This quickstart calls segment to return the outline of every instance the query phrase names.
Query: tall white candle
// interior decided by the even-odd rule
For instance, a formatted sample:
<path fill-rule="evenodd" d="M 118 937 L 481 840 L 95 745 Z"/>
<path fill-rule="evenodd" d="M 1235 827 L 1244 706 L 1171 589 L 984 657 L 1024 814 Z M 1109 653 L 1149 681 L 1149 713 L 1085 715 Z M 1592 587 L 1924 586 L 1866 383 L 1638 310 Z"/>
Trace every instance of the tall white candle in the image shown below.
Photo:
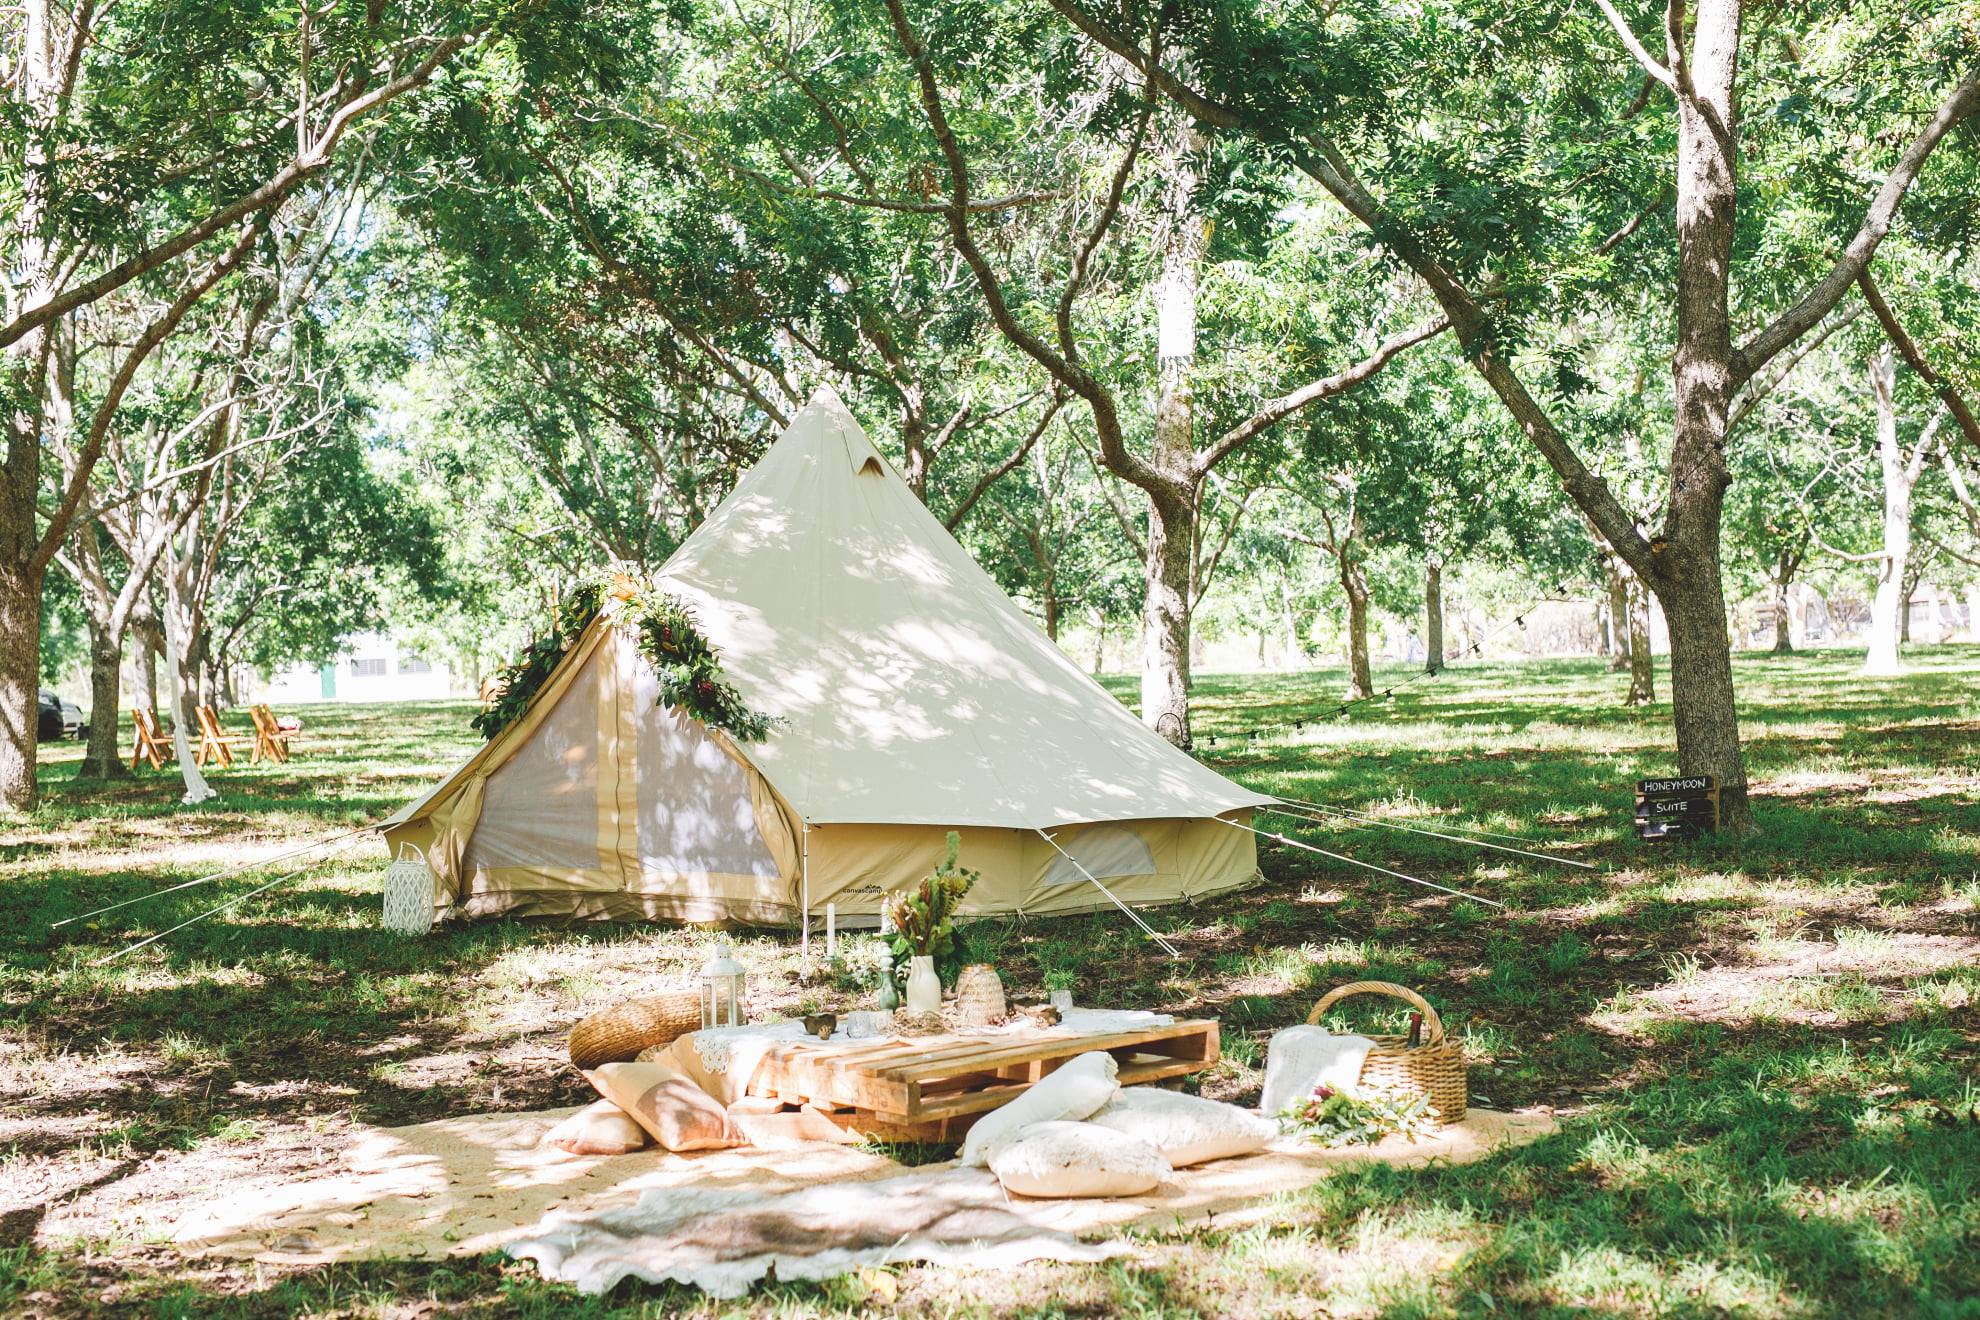
<path fill-rule="evenodd" d="M 826 956 L 828 960 L 836 956 L 836 904 L 829 901 L 826 906 Z"/>

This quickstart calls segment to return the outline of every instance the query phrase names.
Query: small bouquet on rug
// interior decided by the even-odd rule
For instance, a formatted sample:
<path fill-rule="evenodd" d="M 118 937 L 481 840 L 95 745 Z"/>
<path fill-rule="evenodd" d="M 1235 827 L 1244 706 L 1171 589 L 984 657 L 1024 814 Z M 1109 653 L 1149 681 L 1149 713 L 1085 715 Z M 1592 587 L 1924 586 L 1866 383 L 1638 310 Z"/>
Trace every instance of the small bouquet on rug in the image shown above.
<path fill-rule="evenodd" d="M 1428 1098 L 1422 1095 L 1406 1096 L 1371 1090 L 1357 1096 L 1322 1085 L 1309 1097 L 1280 1111 L 1277 1117 L 1283 1128 L 1324 1147 L 1335 1148 L 1378 1142 L 1391 1135 L 1402 1135 L 1412 1141 L 1436 1135 L 1440 1126 L 1430 1111 Z"/>

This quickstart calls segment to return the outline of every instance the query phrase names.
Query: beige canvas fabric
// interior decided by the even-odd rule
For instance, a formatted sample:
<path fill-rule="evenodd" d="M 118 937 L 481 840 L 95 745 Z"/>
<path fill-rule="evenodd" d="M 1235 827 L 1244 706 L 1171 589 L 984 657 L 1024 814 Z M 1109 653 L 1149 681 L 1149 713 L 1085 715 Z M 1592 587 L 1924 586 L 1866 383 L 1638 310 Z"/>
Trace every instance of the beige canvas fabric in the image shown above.
<path fill-rule="evenodd" d="M 1103 690 L 1033 624 L 926 509 L 830 390 L 821 390 L 760 462 L 660 571 L 661 586 L 689 600 L 735 681 L 755 709 L 791 721 L 788 733 L 747 749 L 751 760 L 805 821 L 815 824 L 874 823 L 1030 828 L 1101 820 L 1202 817 L 1271 803 L 1179 753 Z"/>
<path fill-rule="evenodd" d="M 883 894 L 917 883 L 941 859 L 947 829 L 963 834 L 963 865 L 982 874 L 964 913 L 1066 913 L 1109 906 L 1082 867 L 1127 904 L 1169 903 L 1246 884 L 1257 875 L 1254 836 L 1230 825 L 1270 802 L 1191 760 L 1145 727 L 1046 638 L 922 506 L 830 391 L 822 391 L 660 572 L 658 585 L 688 601 L 748 705 L 777 721 L 769 739 L 744 746 L 658 705 L 658 681 L 607 614 L 590 627 L 523 715 L 436 790 L 387 822 L 388 846 L 411 840 L 425 849 L 452 912 L 783 923 L 833 902 L 847 919 L 876 915 Z"/>

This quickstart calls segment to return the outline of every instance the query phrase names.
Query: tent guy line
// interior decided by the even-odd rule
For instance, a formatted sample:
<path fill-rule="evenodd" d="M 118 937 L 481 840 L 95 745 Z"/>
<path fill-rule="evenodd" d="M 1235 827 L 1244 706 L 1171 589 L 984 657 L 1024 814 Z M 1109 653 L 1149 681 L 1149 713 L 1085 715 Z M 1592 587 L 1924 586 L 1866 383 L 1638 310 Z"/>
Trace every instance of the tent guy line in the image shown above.
<path fill-rule="evenodd" d="M 1282 799 L 1282 807 L 1261 809 L 1273 814 L 1281 814 L 1316 823 L 1347 824 L 1351 826 L 1384 828 L 1406 832 L 1553 863 L 1593 870 L 1598 869 L 1593 864 L 1513 847 L 1366 817 L 1341 809 L 1320 806 L 1312 807 Z"/>
<path fill-rule="evenodd" d="M 1367 811 L 1281 796 L 1276 800 L 1285 804 L 1332 812 L 1367 821 L 1372 824 L 1386 824 Z M 1489 830 L 1478 827 L 1450 825 L 1445 827 L 1459 837 L 1507 839 L 1523 843 L 1532 842 L 1526 835 Z M 1553 860 L 1566 861 L 1555 857 Z M 1575 863 L 1581 865 L 1590 865 L 1585 863 Z"/>
<path fill-rule="evenodd" d="M 268 857 L 115 903 L 51 923 L 51 930 L 182 890 L 232 877 L 324 848 L 361 834 L 377 832 L 385 822 L 381 820 Z"/>
<path fill-rule="evenodd" d="M 138 949 L 148 946 L 190 926 L 241 904 L 291 879 L 311 871 L 324 864 L 329 859 L 317 859 L 282 875 L 244 894 L 210 908 L 179 924 L 124 947 L 93 961 L 91 967 L 104 965 Z M 352 831 L 347 838 L 364 831 Z"/>
<path fill-rule="evenodd" d="M 1222 823 L 1294 847 L 1424 887 L 1504 910 L 1506 905 L 1498 901 L 1432 882 L 1342 854 L 1323 849 L 1277 833 L 1260 829 L 1221 817 L 1212 817 Z"/>

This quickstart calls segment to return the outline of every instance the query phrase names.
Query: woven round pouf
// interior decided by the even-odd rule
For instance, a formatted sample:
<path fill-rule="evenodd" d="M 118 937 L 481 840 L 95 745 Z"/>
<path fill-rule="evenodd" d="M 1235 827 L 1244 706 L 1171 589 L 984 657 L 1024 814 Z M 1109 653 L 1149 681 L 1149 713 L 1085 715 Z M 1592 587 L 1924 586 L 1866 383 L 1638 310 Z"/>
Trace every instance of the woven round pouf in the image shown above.
<path fill-rule="evenodd" d="M 1408 1047 L 1406 1035 L 1360 1033 L 1375 1041 L 1362 1066 L 1358 1085 L 1403 1096 L 1425 1096 L 1431 1113 L 1441 1124 L 1453 1124 L 1463 1120 L 1468 1106 L 1468 1070 L 1463 1046 L 1447 1039 L 1438 1013 L 1418 993 L 1394 983 L 1369 981 L 1344 984 L 1320 998 L 1306 1020 L 1315 1025 L 1337 1001 L 1357 994 L 1381 994 L 1404 1000 L 1423 1015 L 1423 1034 L 1419 1046 Z"/>
<path fill-rule="evenodd" d="M 1008 1011 L 1003 985 L 995 969 L 988 964 L 972 964 L 963 968 L 958 978 L 955 995 L 955 1008 L 958 1024 L 965 1028 L 981 1027 L 1004 1017 Z"/>
<path fill-rule="evenodd" d="M 698 991 L 684 990 L 626 1001 L 588 1016 L 573 1027 L 568 1041 L 571 1063 L 582 1071 L 611 1062 L 631 1061 L 650 1046 L 668 1044 L 678 1037 L 701 1028 L 701 996 Z"/>

